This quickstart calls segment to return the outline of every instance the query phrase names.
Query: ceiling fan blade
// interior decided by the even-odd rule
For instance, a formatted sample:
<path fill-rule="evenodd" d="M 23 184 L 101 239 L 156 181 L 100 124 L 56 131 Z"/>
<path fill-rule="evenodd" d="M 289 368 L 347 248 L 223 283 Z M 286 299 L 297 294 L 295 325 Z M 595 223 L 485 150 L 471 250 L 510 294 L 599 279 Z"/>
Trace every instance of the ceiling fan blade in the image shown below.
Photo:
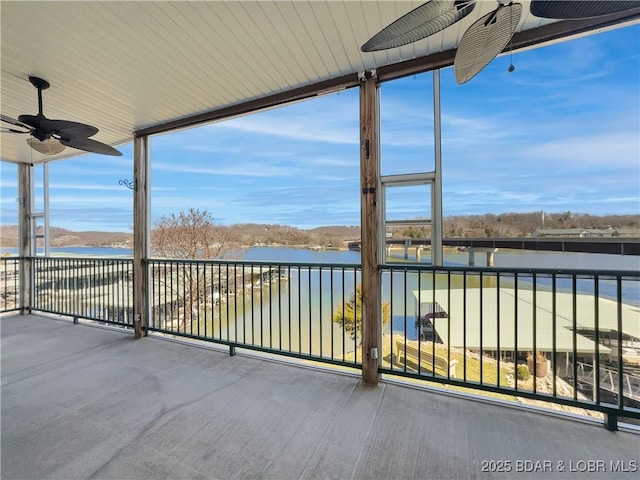
<path fill-rule="evenodd" d="M 19 115 L 19 121 L 34 129 L 39 130 L 48 134 L 56 134 L 61 137 L 69 139 L 82 138 L 86 138 L 94 135 L 100 130 L 93 126 L 77 122 L 65 120 L 51 120 L 42 115 Z"/>
<path fill-rule="evenodd" d="M 42 141 L 35 138 L 30 138 L 26 140 L 30 147 L 36 150 L 41 153 L 48 155 L 54 155 L 61 152 L 65 149 L 65 146 L 61 144 L 61 142 L 54 138 L 49 138 Z"/>
<path fill-rule="evenodd" d="M 531 13 L 537 17 L 553 19 L 579 19 L 604 16 L 629 10 L 640 7 L 640 1 L 634 0 L 611 0 L 603 1 L 585 0 L 581 1 L 571 0 L 532 0 L 530 7 Z"/>
<path fill-rule="evenodd" d="M 464 34 L 458 47 L 454 61 L 454 67 L 456 79 L 459 84 L 464 84 L 476 75 L 490 63 L 506 46 L 515 32 L 521 16 L 522 8 L 521 4 L 500 5 L 496 10 L 484 16 L 471 25 Z"/>
<path fill-rule="evenodd" d="M 436 33 L 452 25 L 466 16 L 475 8 L 476 0 L 432 0 L 409 12 L 384 28 L 365 43 L 360 49 L 364 52 L 369 52 L 383 50 L 401 46 L 420 40 Z"/>
<path fill-rule="evenodd" d="M 121 152 L 111 146 L 95 140 L 87 138 L 83 138 L 69 139 L 61 138 L 60 143 L 67 146 L 89 152 L 103 154 L 105 155 L 122 156 Z"/>
<path fill-rule="evenodd" d="M 80 139 L 89 137 L 94 135 L 100 130 L 93 126 L 77 122 L 62 120 L 50 120 L 45 118 L 41 123 L 42 128 L 46 131 L 58 134 L 61 137 L 67 139 Z"/>
<path fill-rule="evenodd" d="M 0 130 L 1 133 L 10 133 L 27 134 L 31 132 L 29 131 L 23 131 L 10 128 L 2 127 Z"/>
<path fill-rule="evenodd" d="M 3 122 L 7 123 L 24 128 L 28 130 L 29 130 L 33 129 L 28 125 L 24 123 L 10 117 L 0 114 L 0 120 Z M 13 132 L 17 132 L 17 131 L 11 129 L 7 129 L 12 131 Z M 29 133 L 27 132 L 18 132 L 20 133 Z"/>
<path fill-rule="evenodd" d="M 42 115 L 19 115 L 18 121 L 25 124 L 34 129 L 41 129 L 41 122 L 47 118 Z"/>

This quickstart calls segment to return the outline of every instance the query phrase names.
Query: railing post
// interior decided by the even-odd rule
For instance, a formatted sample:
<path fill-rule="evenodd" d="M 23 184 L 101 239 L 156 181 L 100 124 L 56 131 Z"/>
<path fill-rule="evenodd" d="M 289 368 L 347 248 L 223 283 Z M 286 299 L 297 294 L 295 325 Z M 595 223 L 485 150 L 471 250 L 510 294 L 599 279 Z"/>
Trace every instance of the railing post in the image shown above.
<path fill-rule="evenodd" d="M 381 301 L 380 274 L 379 270 L 381 241 L 380 236 L 380 213 L 378 208 L 380 192 L 379 103 L 379 94 L 376 76 L 371 72 L 366 72 L 361 76 L 360 95 L 360 134 L 361 146 L 360 155 L 361 177 L 361 237 L 362 289 L 362 376 L 365 384 L 377 385 L 379 378 L 378 368 L 381 356 L 379 352 L 381 345 L 380 335 Z"/>
<path fill-rule="evenodd" d="M 617 431 L 618 429 L 618 416 L 617 414 L 612 412 L 607 412 L 605 418 L 605 428 L 610 431 Z"/>
<path fill-rule="evenodd" d="M 150 171 L 148 145 L 148 137 L 144 136 L 134 138 L 134 239 L 133 266 L 134 334 L 135 338 L 146 336 L 149 317 L 149 290 L 148 285 L 149 281 L 148 266 L 146 261 L 149 256 L 150 246 L 149 186 Z"/>

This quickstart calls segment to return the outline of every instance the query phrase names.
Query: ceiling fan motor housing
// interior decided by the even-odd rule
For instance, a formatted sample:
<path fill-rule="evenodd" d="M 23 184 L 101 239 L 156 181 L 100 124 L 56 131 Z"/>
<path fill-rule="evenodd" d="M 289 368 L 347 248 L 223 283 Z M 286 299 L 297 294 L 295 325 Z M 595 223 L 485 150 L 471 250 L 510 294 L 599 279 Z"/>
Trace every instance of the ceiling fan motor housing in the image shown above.
<path fill-rule="evenodd" d="M 30 83 L 35 87 L 40 90 L 44 90 L 49 88 L 50 84 L 45 80 L 37 77 L 31 76 L 29 78 Z"/>
<path fill-rule="evenodd" d="M 51 137 L 51 132 L 46 131 L 40 128 L 35 128 L 31 133 L 31 135 L 41 141 L 43 141 Z"/>

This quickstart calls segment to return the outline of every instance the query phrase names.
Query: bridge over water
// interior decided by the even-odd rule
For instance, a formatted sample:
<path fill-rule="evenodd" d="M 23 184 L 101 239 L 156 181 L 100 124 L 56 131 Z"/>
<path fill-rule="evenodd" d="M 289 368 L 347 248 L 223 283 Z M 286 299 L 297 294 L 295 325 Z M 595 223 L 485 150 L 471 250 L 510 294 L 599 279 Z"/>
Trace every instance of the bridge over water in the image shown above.
<path fill-rule="evenodd" d="M 534 237 L 530 238 L 451 238 L 443 239 L 443 245 L 451 247 L 463 247 L 469 249 L 514 249 L 536 251 L 574 252 L 631 255 L 640 255 L 640 238 L 623 237 L 617 238 L 539 238 Z M 431 244 L 431 239 L 387 239 L 387 246 L 403 246 L 414 247 L 427 246 Z M 362 243 L 358 241 L 347 244 L 350 250 L 359 251 Z"/>

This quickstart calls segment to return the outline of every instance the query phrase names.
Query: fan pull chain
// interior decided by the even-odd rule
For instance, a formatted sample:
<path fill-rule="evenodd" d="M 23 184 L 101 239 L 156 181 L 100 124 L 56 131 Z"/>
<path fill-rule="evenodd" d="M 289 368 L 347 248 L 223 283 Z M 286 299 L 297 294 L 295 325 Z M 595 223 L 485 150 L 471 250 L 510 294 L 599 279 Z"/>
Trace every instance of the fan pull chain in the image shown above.
<path fill-rule="evenodd" d="M 512 35 L 509 42 L 510 50 L 510 64 L 508 68 L 508 72 L 511 73 L 515 70 L 515 66 L 514 66 L 512 61 L 513 47 L 513 35 Z M 510 22 L 510 27 L 511 31 L 513 30 L 512 26 L 512 22 L 511 7 L 510 10 L 509 14 Z M 510 8 L 513 4 L 514 3 L 510 3 Z"/>

